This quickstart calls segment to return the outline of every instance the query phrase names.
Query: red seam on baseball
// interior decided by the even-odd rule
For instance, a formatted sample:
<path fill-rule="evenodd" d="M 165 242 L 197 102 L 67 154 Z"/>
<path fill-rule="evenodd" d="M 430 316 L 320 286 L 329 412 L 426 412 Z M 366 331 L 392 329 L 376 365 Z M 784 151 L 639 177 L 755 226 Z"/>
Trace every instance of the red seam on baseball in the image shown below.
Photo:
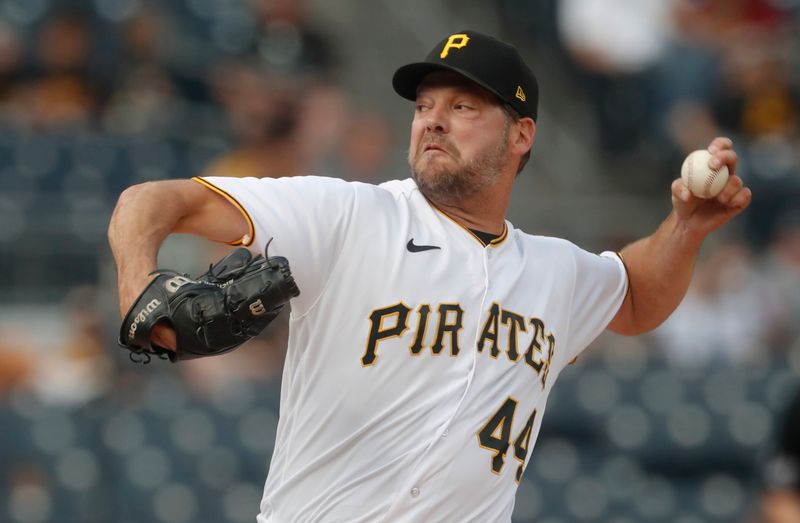
<path fill-rule="evenodd" d="M 711 186 L 719 174 L 719 170 L 710 169 L 711 175 L 705 182 L 705 190 L 704 194 L 708 197 L 712 197 L 710 192 Z"/>

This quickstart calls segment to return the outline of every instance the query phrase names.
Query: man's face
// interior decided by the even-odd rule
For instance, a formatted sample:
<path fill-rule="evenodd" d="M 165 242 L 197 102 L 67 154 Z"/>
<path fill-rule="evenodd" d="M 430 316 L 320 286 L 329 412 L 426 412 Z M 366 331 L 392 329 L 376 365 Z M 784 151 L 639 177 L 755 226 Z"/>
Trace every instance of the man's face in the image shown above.
<path fill-rule="evenodd" d="M 489 92 L 458 74 L 450 71 L 438 71 L 428 75 L 418 87 L 415 114 L 412 125 L 408 160 L 412 171 L 412 176 L 425 196 L 434 201 L 451 202 L 476 194 L 486 187 L 493 185 L 509 165 L 508 148 L 510 121 L 495 97 Z"/>

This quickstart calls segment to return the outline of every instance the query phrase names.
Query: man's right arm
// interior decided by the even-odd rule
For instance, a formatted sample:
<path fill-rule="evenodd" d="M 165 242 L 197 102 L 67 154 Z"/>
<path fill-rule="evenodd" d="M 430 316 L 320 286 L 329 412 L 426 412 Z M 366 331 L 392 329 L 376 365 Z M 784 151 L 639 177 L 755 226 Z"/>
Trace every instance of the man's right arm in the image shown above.
<path fill-rule="evenodd" d="M 155 270 L 158 251 L 166 237 L 173 233 L 185 233 L 200 236 L 214 241 L 231 242 L 242 238 L 248 231 L 248 224 L 241 212 L 223 197 L 198 183 L 188 180 L 169 180 L 135 185 L 125 190 L 119 198 L 109 224 L 108 237 L 117 270 L 120 310 L 123 316 L 150 280 L 149 273 Z"/>

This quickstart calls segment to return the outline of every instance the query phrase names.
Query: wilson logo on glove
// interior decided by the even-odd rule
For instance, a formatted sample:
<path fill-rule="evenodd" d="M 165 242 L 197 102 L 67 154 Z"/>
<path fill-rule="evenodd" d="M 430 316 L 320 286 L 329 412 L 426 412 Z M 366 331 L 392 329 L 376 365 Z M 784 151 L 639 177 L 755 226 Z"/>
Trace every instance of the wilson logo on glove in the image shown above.
<path fill-rule="evenodd" d="M 194 281 L 184 276 L 176 276 L 166 281 L 165 286 L 168 292 L 174 293 L 182 286 Z"/>
<path fill-rule="evenodd" d="M 136 315 L 134 320 L 129 329 L 128 334 L 128 340 L 133 340 L 137 329 L 140 324 L 154 311 L 162 304 L 158 299 L 154 299 L 149 303 L 142 309 Z"/>
<path fill-rule="evenodd" d="M 251 312 L 254 316 L 259 316 L 265 314 L 267 311 L 260 299 L 250 304 L 249 308 Z"/>

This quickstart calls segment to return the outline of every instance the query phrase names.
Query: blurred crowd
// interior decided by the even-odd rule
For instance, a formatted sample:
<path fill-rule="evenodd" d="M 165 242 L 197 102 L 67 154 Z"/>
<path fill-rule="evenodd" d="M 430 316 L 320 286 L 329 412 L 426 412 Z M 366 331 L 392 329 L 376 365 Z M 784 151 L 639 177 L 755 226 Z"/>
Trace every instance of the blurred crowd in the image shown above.
<path fill-rule="evenodd" d="M 206 125 L 231 142 L 229 153 L 209 167 L 209 173 L 233 176 L 280 176 L 301 174 L 323 168 L 357 179 L 384 179 L 391 138 L 385 115 L 354 103 L 340 85 L 340 61 L 334 42 L 311 21 L 304 1 L 260 0 L 229 2 L 194 0 L 167 2 L 128 0 L 40 0 L 29 2 L 13 0 L 0 4 L 0 126 L 20 132 L 55 133 L 99 132 L 126 136 L 188 134 L 201 129 L 185 129 L 187 113 L 206 117 Z"/>
<path fill-rule="evenodd" d="M 108 262 L 103 231 L 118 192 L 128 184 L 152 179 L 201 175 L 273 177 L 316 174 L 376 182 L 402 175 L 387 114 L 356 102 L 341 85 L 342 61 L 333 38 L 318 27 L 305 2 L 296 0 L 257 0 L 222 2 L 195 0 L 166 2 L 131 0 L 11 0 L 0 3 L 0 144 L 5 173 L 0 213 L 8 226 L 2 237 L 8 241 L 26 241 L 27 230 L 38 236 L 51 213 L 56 235 L 70 239 L 83 229 L 83 246 L 63 245 L 60 252 L 47 253 L 75 276 L 84 280 L 88 258 L 100 258 L 100 262 L 90 263 L 95 276 L 62 295 L 53 315 L 68 318 L 47 336 L 11 319 L 0 321 L 2 364 L 2 388 L 28 382 L 56 390 L 47 397 L 67 399 L 81 386 L 109 384 L 116 353 L 108 348 L 117 319 L 113 301 L 113 279 L 103 278 Z M 163 255 L 166 264 L 191 271 L 222 255 L 225 248 L 179 239 L 167 244 Z M 95 222 L 89 239 L 83 224 L 65 228 L 78 205 L 54 206 L 61 194 L 46 198 L 50 192 L 66 193 L 76 172 L 83 198 L 104 188 L 97 197 L 105 201 L 88 209 L 86 220 Z M 285 341 L 285 320 L 279 331 L 278 352 L 250 350 L 266 360 L 260 364 L 231 363 L 241 373 L 275 378 L 281 367 L 280 347 Z M 5 287 L 24 295 L 20 281 L 41 284 L 46 275 L 33 275 L 32 266 L 18 253 L 6 252 L 17 280 L 4 282 Z M 196 364 L 198 385 L 213 383 L 209 376 L 227 376 L 224 361 L 215 365 Z M 93 368 L 105 379 L 88 379 L 75 363 L 74 380 L 64 371 L 66 362 L 98 362 Z M 28 227 L 14 227 L 13 212 L 26 205 Z M 209 144 L 201 155 L 196 144 Z M 72 249 L 80 252 L 69 260 Z"/>
<path fill-rule="evenodd" d="M 800 187 L 800 2 L 793 0 L 561 0 L 527 3 L 510 0 L 506 4 L 509 23 L 516 24 L 518 31 L 540 33 L 539 45 L 549 53 L 557 54 L 569 70 L 570 79 L 587 95 L 596 144 L 609 158 L 618 155 L 632 156 L 646 169 L 619 174 L 622 179 L 650 172 L 649 180 L 659 183 L 670 181 L 687 153 L 708 143 L 713 136 L 731 136 L 740 155 L 740 171 L 756 194 L 742 233 L 753 246 L 763 248 L 795 206 Z M 519 17 L 519 9 L 531 12 L 528 17 Z"/>
<path fill-rule="evenodd" d="M 693 286 L 682 306 L 654 337 L 668 357 L 688 362 L 716 359 L 740 364 L 788 348 L 798 339 L 800 280 L 800 144 L 800 2 L 790 0 L 552 0 L 533 3 L 507 0 L 503 8 L 505 19 L 518 35 L 534 35 L 532 42 L 542 56 L 557 56 L 569 82 L 584 95 L 592 131 L 589 137 L 614 172 L 611 182 L 661 193 L 679 171 L 682 160 L 690 151 L 704 147 L 715 136 L 731 136 L 739 156 L 738 173 L 753 190 L 753 204 L 741 217 L 709 241 L 698 264 Z M 562 105 L 571 105 L 571 100 L 559 100 Z M 546 83 L 542 100 L 547 101 Z"/>
<path fill-rule="evenodd" d="M 270 177 L 316 174 L 370 182 L 405 176 L 405 129 L 393 130 L 388 113 L 353 100 L 342 80 L 348 65 L 334 38 L 315 22 L 312 8 L 301 0 L 174 0 L 2 0 L 0 8 L 0 216 L 3 220 L 1 270 L 15 264 L 45 278 L 42 269 L 11 253 L 12 245 L 35 240 L 12 228 L 14 215 L 36 185 L 50 186 L 44 166 L 68 182 L 62 162 L 48 160 L 51 149 L 30 147 L 30 143 L 55 143 L 78 164 L 101 169 L 72 191 L 73 206 L 86 205 L 79 195 L 104 184 L 112 187 L 149 179 L 204 175 Z M 688 296 L 665 325 L 643 338 L 640 348 L 680 369 L 749 369 L 763 361 L 790 362 L 795 384 L 800 373 L 800 182 L 800 0 L 502 0 L 488 8 L 527 55 L 539 56 L 543 134 L 554 121 L 574 128 L 599 157 L 598 173 L 609 193 L 630 190 L 646 196 L 663 195 L 686 154 L 721 134 L 732 137 L 740 156 L 738 171 L 755 193 L 751 208 L 703 248 Z M 0 402 L 23 392 L 51 405 L 87 405 L 145 385 L 150 375 L 179 375 L 183 387 L 198 398 L 210 398 L 243 383 L 279 383 L 287 328 L 285 316 L 240 351 L 207 361 L 142 369 L 132 364 L 114 347 L 118 317 L 113 275 L 102 234 L 118 190 L 108 192 L 104 206 L 84 208 L 96 231 L 53 248 L 52 257 L 69 258 L 72 247 L 84 254 L 72 266 L 61 264 L 59 279 L 82 275 L 91 256 L 93 272 L 54 301 L 22 304 L 0 298 Z M 192 259 L 198 264 L 177 269 L 191 271 L 222 255 L 223 249 L 179 238 L 166 244 L 164 266 Z M 578 366 L 591 367 L 609 345 L 625 343 L 603 337 Z M 86 139 L 122 144 L 117 149 L 81 148 Z M 31 207 L 34 220 L 56 209 L 47 200 L 44 210 Z M 106 154 L 130 157 L 125 173 L 118 160 L 104 160 Z M 195 144 L 209 144 L 208 151 L 197 158 Z M 385 96 L 392 97 L 387 77 Z"/>

